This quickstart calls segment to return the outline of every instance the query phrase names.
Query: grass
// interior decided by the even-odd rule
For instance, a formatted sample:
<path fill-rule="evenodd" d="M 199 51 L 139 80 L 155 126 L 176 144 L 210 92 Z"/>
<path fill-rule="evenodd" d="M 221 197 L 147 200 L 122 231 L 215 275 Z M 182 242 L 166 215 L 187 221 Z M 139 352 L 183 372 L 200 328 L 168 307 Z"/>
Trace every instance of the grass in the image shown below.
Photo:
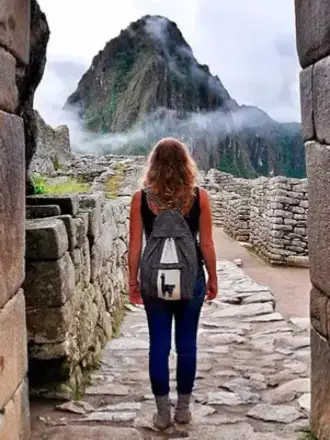
<path fill-rule="evenodd" d="M 78 193 L 89 192 L 89 185 L 78 180 L 79 179 L 69 178 L 62 182 L 53 183 L 43 176 L 35 175 L 32 179 L 35 191 L 33 192 L 36 194 L 59 194 Z"/>
<path fill-rule="evenodd" d="M 115 167 L 115 175 L 109 177 L 105 183 L 105 194 L 108 199 L 116 199 L 118 196 L 119 191 L 120 187 L 124 180 L 126 166 L 123 164 L 118 163 Z"/>

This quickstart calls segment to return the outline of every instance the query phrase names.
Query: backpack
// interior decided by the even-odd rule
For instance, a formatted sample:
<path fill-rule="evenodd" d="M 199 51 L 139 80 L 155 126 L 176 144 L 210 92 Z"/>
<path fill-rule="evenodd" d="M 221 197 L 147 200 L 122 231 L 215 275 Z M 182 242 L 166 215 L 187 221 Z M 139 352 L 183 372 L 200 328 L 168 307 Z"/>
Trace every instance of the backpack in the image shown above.
<path fill-rule="evenodd" d="M 141 258 L 140 267 L 140 287 L 142 296 L 158 298 L 171 301 L 192 299 L 198 268 L 198 259 L 197 255 L 196 244 L 190 229 L 184 217 L 181 213 L 182 203 L 180 203 L 178 207 L 174 209 L 161 210 L 155 218 L 152 231 L 147 241 Z M 146 192 L 150 199 L 161 209 L 161 203 L 157 196 L 147 188 Z"/>

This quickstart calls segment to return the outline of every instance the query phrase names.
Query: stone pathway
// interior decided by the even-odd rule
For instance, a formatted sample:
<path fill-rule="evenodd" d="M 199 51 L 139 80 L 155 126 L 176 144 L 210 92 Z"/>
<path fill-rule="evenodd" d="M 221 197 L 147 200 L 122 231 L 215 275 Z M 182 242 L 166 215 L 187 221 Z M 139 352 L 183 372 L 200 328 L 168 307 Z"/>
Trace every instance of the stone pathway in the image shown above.
<path fill-rule="evenodd" d="M 309 360 L 309 319 L 295 318 L 286 322 L 279 313 L 274 311 L 274 298 L 269 288 L 255 283 L 234 264 L 226 260 L 218 262 L 220 294 L 218 300 L 204 306 L 199 333 L 199 360 L 193 407 L 195 421 L 188 427 L 171 426 L 165 433 L 156 432 L 151 423 L 154 405 L 149 383 L 148 370 L 148 334 L 144 310 L 132 306 L 123 323 L 120 337 L 109 342 L 104 352 L 100 367 L 92 376 L 92 382 L 82 402 L 65 404 L 61 410 L 69 410 L 68 414 L 58 411 L 52 422 L 45 420 L 45 437 L 34 436 L 33 440 L 40 439 L 59 440 L 69 439 L 122 440 L 155 440 L 159 438 L 199 440 L 297 440 L 301 438 L 301 430 L 307 427 L 310 401 Z M 174 351 L 170 358 L 172 377 L 173 402 L 175 400 L 175 388 L 174 373 L 176 360 Z"/>

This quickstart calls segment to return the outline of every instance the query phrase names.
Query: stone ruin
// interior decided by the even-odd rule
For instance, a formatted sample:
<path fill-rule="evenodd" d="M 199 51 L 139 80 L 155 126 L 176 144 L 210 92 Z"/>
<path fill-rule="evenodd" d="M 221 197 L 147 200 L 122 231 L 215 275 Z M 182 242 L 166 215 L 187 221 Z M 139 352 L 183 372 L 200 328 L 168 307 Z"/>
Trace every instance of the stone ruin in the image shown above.
<path fill-rule="evenodd" d="M 3 0 L 0 9 L 0 184 L 1 189 L 0 208 L 0 415 L 1 437 L 6 440 L 29 438 L 29 413 L 27 375 L 27 339 L 25 297 L 21 289 L 24 279 L 25 235 L 25 155 L 29 165 L 36 147 L 34 133 L 35 119 L 31 113 L 34 91 L 41 78 L 45 61 L 45 49 L 49 34 L 45 21 L 37 28 L 36 17 L 42 18 L 35 0 Z M 330 362 L 329 333 L 330 259 L 329 255 L 330 239 L 329 221 L 330 215 L 330 127 L 330 38 L 330 3 L 326 0 L 295 0 L 298 56 L 303 69 L 300 76 L 303 126 L 307 152 L 308 184 L 309 205 L 308 210 L 308 240 L 310 273 L 313 286 L 311 294 L 312 398 L 311 424 L 313 433 L 321 440 L 330 438 L 329 398 L 330 394 L 329 366 Z M 283 237 L 273 237 L 281 239 L 290 234 L 303 235 L 294 228 L 303 229 L 304 214 L 293 210 L 294 207 L 303 209 L 307 203 L 307 191 L 294 188 L 295 183 L 289 182 L 290 194 L 284 195 L 282 191 L 289 191 L 287 182 L 268 181 L 264 187 L 265 199 L 279 188 L 282 193 L 274 197 L 286 197 L 285 202 L 278 199 L 275 203 L 292 206 L 293 216 L 285 217 L 273 210 L 261 218 L 280 219 L 271 223 L 275 225 L 291 226 L 290 231 L 283 228 L 267 228 L 271 231 L 279 231 Z M 61 210 L 62 202 L 52 200 L 55 214 L 67 216 L 67 224 L 81 225 L 81 239 L 90 240 L 86 214 L 79 211 L 64 214 Z M 72 247 L 69 240 L 78 240 L 78 235 L 71 235 L 64 223 L 67 236 L 67 243 L 62 244 L 51 264 L 56 265 L 59 259 L 71 252 L 82 255 L 82 247 Z M 243 209 L 238 238 L 242 233 L 246 238 L 245 225 L 250 223 L 248 213 Z M 304 240 L 292 235 L 290 245 L 298 253 L 303 246 Z M 77 282 L 82 277 L 78 270 L 71 282 L 71 298 L 75 298 Z M 63 220 L 52 219 L 53 234 L 60 228 L 64 234 Z M 33 345 L 47 345 L 47 339 L 35 341 L 29 337 Z M 40 254 L 35 258 L 40 264 L 47 263 L 45 256 Z M 66 335 L 62 342 L 70 340 L 70 335 Z M 55 301 L 69 302 L 60 297 Z M 292 197 L 292 190 L 300 195 Z M 276 187 L 278 182 L 286 188 Z M 260 214 L 263 208 L 256 206 Z M 299 222 L 284 222 L 288 219 Z M 26 142 L 26 155 L 25 150 L 24 129 Z M 233 205 L 232 211 L 239 209 Z M 87 286 L 87 275 L 84 281 Z"/>
<path fill-rule="evenodd" d="M 213 205 L 214 221 L 217 226 L 223 227 L 228 234 L 238 241 L 250 243 L 254 251 L 269 263 L 275 265 L 288 265 L 308 267 L 308 260 L 307 218 L 308 204 L 308 187 L 306 179 L 300 180 L 280 176 L 272 178 L 263 177 L 253 180 L 236 178 L 229 174 L 214 170 L 210 170 L 205 177 L 204 185 L 210 192 Z"/>
<path fill-rule="evenodd" d="M 28 343 L 30 394 L 52 398 L 72 398 L 84 389 L 85 370 L 96 364 L 100 357 L 102 348 L 112 336 L 119 324 L 125 298 L 127 271 L 127 226 L 129 198 L 107 201 L 100 194 L 76 195 L 67 196 L 31 196 L 27 198 L 27 215 L 31 218 L 26 221 L 26 275 L 23 287 L 25 295 Z"/>
<path fill-rule="evenodd" d="M 309 192 L 308 228 L 310 277 L 313 285 L 310 298 L 310 311 L 312 327 L 311 334 L 311 353 L 312 365 L 311 378 L 312 390 L 311 413 L 311 428 L 314 435 L 320 440 L 327 440 L 330 436 L 330 367 L 329 329 L 330 319 L 329 309 L 330 283 L 329 279 L 330 269 L 330 230 L 329 226 L 330 210 L 330 34 L 330 3 L 326 0 L 295 0 L 296 12 L 297 47 L 302 70 L 300 74 L 302 119 L 303 123 L 303 134 L 306 145 Z"/>

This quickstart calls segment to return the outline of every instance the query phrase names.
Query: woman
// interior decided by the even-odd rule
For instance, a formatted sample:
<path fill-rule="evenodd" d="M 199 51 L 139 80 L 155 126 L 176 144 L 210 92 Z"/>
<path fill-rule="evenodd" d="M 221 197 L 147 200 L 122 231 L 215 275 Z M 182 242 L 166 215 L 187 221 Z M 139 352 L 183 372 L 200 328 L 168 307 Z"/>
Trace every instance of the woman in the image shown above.
<path fill-rule="evenodd" d="M 178 140 L 171 138 L 165 138 L 158 143 L 150 154 L 144 183 L 145 189 L 136 193 L 132 198 L 130 216 L 129 267 L 129 299 L 134 304 L 144 304 L 147 316 L 150 337 L 149 370 L 152 389 L 156 401 L 157 411 L 154 417 L 155 426 L 164 430 L 171 424 L 171 406 L 169 396 L 169 356 L 171 348 L 171 338 L 172 320 L 175 320 L 175 336 L 177 356 L 177 384 L 178 398 L 175 413 L 175 421 L 182 424 L 189 423 L 191 419 L 189 405 L 196 375 L 197 331 L 200 312 L 205 299 L 213 300 L 217 295 L 216 257 L 212 234 L 212 217 L 209 199 L 205 190 L 196 187 L 196 166 L 186 146 Z M 152 230 L 154 220 L 161 209 L 176 209 L 178 205 L 182 206 L 181 211 L 191 231 L 196 243 L 199 267 L 192 300 L 168 301 L 151 297 L 141 297 L 138 275 L 141 257 L 143 230 L 147 240 Z M 203 267 L 204 261 L 208 274 L 208 280 L 206 285 Z M 198 234 L 200 239 L 200 245 L 197 241 Z M 151 193 L 156 197 L 150 197 Z"/>

